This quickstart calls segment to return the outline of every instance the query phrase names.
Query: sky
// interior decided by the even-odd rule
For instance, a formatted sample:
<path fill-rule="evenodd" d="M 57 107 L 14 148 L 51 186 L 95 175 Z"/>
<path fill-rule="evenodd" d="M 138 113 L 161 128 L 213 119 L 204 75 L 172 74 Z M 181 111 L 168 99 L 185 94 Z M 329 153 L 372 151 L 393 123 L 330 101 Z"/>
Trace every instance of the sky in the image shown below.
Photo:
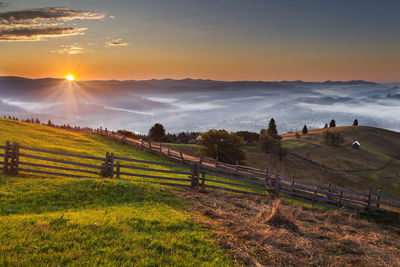
<path fill-rule="evenodd" d="M 196 78 L 233 81 L 238 80 L 301 80 L 314 81 L 337 80 L 364 80 L 382 82 L 400 82 L 400 0 L 373 1 L 369 0 L 259 0 L 171 0 L 167 1 L 139 0 L 0 0 L 0 76 L 21 76 L 33 78 L 50 77 L 64 77 L 70 73 L 80 80 L 101 79 L 135 80 L 171 78 L 177 79 Z"/>

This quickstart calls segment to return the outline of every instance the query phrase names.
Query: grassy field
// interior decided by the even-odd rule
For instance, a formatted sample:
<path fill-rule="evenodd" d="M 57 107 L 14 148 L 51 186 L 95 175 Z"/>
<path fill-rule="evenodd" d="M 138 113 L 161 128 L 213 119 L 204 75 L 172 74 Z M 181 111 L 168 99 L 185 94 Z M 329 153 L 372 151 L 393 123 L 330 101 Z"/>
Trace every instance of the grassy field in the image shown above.
<path fill-rule="evenodd" d="M 212 234 L 201 229 L 192 219 L 187 209 L 189 203 L 184 198 L 178 197 L 161 186 L 135 182 L 140 179 L 123 180 L 97 179 L 77 179 L 50 177 L 40 178 L 27 175 L 12 177 L 0 175 L 0 265 L 4 266 L 11 265 L 15 266 L 40 265 L 57 266 L 61 265 L 152 266 L 172 265 L 183 266 L 197 266 L 205 265 L 222 266 L 232 264 L 219 247 L 214 244 Z M 119 155 L 145 160 L 166 161 L 158 157 L 132 148 L 101 136 L 68 132 L 41 126 L 5 120 L 0 120 L 0 143 L 16 141 L 26 146 L 79 154 L 104 156 L 106 151 L 114 152 Z"/>
<path fill-rule="evenodd" d="M 197 192 L 190 190 L 175 190 L 154 184 L 144 183 L 147 179 L 127 177 L 123 180 L 97 178 L 93 179 L 78 179 L 49 176 L 40 177 L 23 174 L 13 177 L 0 175 L 0 266 L 66 266 L 221 266 L 244 265 L 330 265 L 399 265 L 400 249 L 398 223 L 378 223 L 345 213 L 319 210 L 282 202 L 270 201 L 266 198 L 256 198 L 223 193 L 219 191 Z M 6 140 L 27 146 L 77 154 L 104 157 L 106 152 L 113 152 L 119 156 L 161 162 L 169 161 L 99 135 L 68 132 L 43 126 L 4 120 L 0 120 L 0 143 L 4 144 Z M 284 145 L 293 152 L 306 154 L 314 149 L 323 148 L 317 136 L 310 135 L 297 140 L 285 135 Z M 385 155 L 389 157 L 396 138 L 394 134 L 389 147 L 375 143 L 367 148 L 373 156 Z M 372 172 L 368 177 L 371 182 L 381 184 L 381 177 Z M 247 154 L 262 155 L 258 147 L 247 148 Z M 160 166 L 164 170 L 184 170 L 184 168 Z M 81 162 L 101 164 L 92 160 L 80 159 Z M 377 140 L 367 135 L 362 143 L 369 140 Z M 134 170 L 137 174 L 154 172 Z M 299 161 L 295 168 L 306 167 Z M 136 166 L 147 166 L 141 163 L 129 163 Z M 161 176 L 171 176 L 167 174 L 156 173 Z"/>

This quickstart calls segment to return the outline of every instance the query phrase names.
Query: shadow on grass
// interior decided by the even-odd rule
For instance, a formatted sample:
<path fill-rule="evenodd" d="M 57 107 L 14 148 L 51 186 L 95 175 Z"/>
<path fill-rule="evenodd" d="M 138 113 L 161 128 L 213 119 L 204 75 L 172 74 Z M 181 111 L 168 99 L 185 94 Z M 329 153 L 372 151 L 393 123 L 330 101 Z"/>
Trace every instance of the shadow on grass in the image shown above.
<path fill-rule="evenodd" d="M 14 186 L 2 185 L 3 189 L 0 193 L 0 216 L 15 214 L 36 214 L 73 209 L 96 208 L 96 207 L 115 206 L 126 204 L 138 205 L 142 202 L 161 203 L 178 208 L 183 206 L 182 200 L 178 198 L 170 192 L 159 186 L 148 184 L 133 183 L 125 181 L 105 180 L 92 180 L 88 179 L 68 182 L 63 182 L 55 186 L 50 186 L 46 183 L 29 183 L 30 179 L 25 180 L 27 181 Z M 12 178 L 15 179 L 25 179 L 23 178 Z"/>

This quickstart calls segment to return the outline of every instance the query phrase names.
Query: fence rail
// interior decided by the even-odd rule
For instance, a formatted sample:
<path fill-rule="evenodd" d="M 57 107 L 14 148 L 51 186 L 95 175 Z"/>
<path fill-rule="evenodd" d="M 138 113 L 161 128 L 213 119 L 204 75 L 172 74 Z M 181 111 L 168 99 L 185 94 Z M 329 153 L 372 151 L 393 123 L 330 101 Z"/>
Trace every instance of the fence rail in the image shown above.
<path fill-rule="evenodd" d="M 112 153 L 107 152 L 104 157 L 74 154 L 34 148 L 23 147 L 16 143 L 6 142 L 5 146 L 0 146 L 0 149 L 4 149 L 4 154 L 0 154 L 4 160 L 0 162 L 5 173 L 13 175 L 24 173 L 33 175 L 58 176 L 74 178 L 93 178 L 100 177 L 118 179 L 139 180 L 158 184 L 201 189 L 221 190 L 235 193 L 298 201 L 332 209 L 348 209 L 354 211 L 366 211 L 370 212 L 389 211 L 400 212 L 400 199 L 377 192 L 369 191 L 365 193 L 355 192 L 326 185 L 321 185 L 293 179 L 289 179 L 272 173 L 268 170 L 262 173 L 245 172 L 230 168 L 221 168 L 217 165 L 212 166 L 207 161 L 190 161 L 183 159 L 181 164 L 159 162 L 116 156 Z M 25 153 L 20 153 L 21 149 Z"/>

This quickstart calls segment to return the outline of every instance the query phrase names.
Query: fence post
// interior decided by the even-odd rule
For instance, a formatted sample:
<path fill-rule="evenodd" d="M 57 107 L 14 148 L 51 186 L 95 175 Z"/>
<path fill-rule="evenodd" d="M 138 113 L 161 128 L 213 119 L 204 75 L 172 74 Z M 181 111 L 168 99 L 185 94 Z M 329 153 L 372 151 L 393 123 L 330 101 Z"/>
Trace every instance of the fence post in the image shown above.
<path fill-rule="evenodd" d="M 119 160 L 116 164 L 116 179 L 119 179 L 120 177 L 120 165 Z"/>
<path fill-rule="evenodd" d="M 6 141 L 5 149 L 4 158 L 4 167 L 3 165 L 4 169 L 4 173 L 8 173 L 8 163 L 9 151 L 10 145 L 9 141 Z"/>
<path fill-rule="evenodd" d="M 201 169 L 202 177 L 202 181 L 201 186 L 203 187 L 205 183 L 206 177 L 206 172 L 202 167 Z"/>
<path fill-rule="evenodd" d="M 10 168 L 9 173 L 13 175 L 14 175 L 18 174 L 19 156 L 19 147 L 18 143 L 14 142 L 12 146 L 11 154 L 10 152 L 8 153 L 12 155 L 11 156 L 10 165 L 9 164 Z"/>
<path fill-rule="evenodd" d="M 103 177 L 108 177 L 109 175 L 109 168 L 110 156 L 109 152 L 106 152 L 106 155 L 105 160 L 102 164 L 102 167 L 100 176 Z"/>
<path fill-rule="evenodd" d="M 367 204 L 368 204 L 367 208 L 368 212 L 371 212 L 371 201 L 372 203 L 371 198 L 371 189 L 368 190 L 368 195 Z"/>
<path fill-rule="evenodd" d="M 269 189 L 270 191 L 269 184 L 269 180 L 268 173 L 269 175 L 269 170 L 267 167 L 266 172 L 265 180 L 266 186 L 266 192 L 269 192 Z M 271 195 L 268 193 L 269 197 Z"/>
<path fill-rule="evenodd" d="M 377 207 L 379 210 L 380 206 L 380 188 L 377 192 Z"/>
<path fill-rule="evenodd" d="M 196 171 L 196 178 L 197 176 L 196 183 L 197 181 L 196 186 L 199 187 L 200 183 L 200 165 L 199 163 L 195 164 L 197 165 L 196 168 L 197 166 Z"/>
<path fill-rule="evenodd" d="M 317 186 L 315 190 L 314 189 L 314 194 L 312 202 L 312 207 L 316 206 L 315 205 L 317 192 Z"/>
<path fill-rule="evenodd" d="M 113 178 L 114 176 L 114 153 L 111 153 L 109 167 L 110 178 Z"/>
<path fill-rule="evenodd" d="M 15 154 L 15 174 L 16 176 L 19 172 L 19 143 L 16 143 Z"/>
<path fill-rule="evenodd" d="M 278 174 L 275 176 L 275 195 L 274 197 L 279 199 L 279 184 L 280 178 Z"/>
<path fill-rule="evenodd" d="M 184 153 L 180 152 L 180 156 L 181 156 L 182 163 L 185 163 L 183 154 Z"/>
<path fill-rule="evenodd" d="M 343 195 L 343 191 L 340 191 L 340 195 L 338 203 L 338 206 L 341 207 L 342 206 L 341 203 Z"/>
<path fill-rule="evenodd" d="M 194 163 L 193 163 L 191 167 L 192 167 L 191 170 L 191 188 L 193 189 L 195 188 L 197 183 L 196 178 L 197 167 L 196 165 L 198 164 Z"/>
<path fill-rule="evenodd" d="M 160 142 L 160 149 L 159 153 L 162 154 L 162 144 Z"/>
<path fill-rule="evenodd" d="M 170 148 L 168 146 L 168 156 L 171 157 Z"/>

